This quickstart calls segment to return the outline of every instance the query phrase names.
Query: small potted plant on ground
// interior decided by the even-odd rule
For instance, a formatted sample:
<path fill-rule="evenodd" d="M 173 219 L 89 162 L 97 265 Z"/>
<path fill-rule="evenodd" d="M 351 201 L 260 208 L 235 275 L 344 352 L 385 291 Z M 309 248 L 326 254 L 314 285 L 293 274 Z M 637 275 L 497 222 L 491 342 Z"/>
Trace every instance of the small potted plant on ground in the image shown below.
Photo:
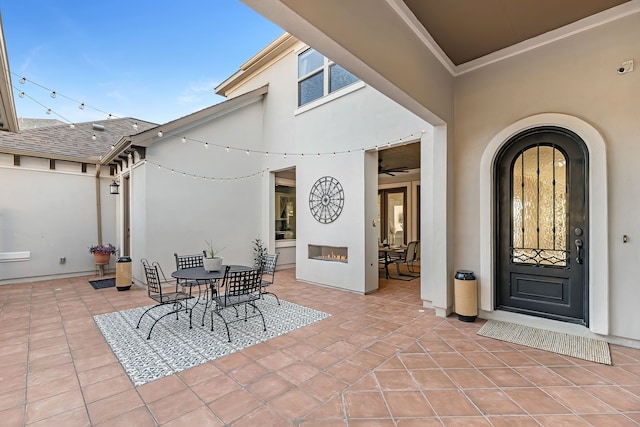
<path fill-rule="evenodd" d="M 94 259 L 96 264 L 107 264 L 110 260 L 110 256 L 116 253 L 116 247 L 111 244 L 104 245 L 99 244 L 89 247 L 89 252 L 94 255 Z"/>
<path fill-rule="evenodd" d="M 217 255 L 225 248 L 217 249 L 214 245 L 212 241 L 205 241 L 207 248 L 203 252 L 204 255 L 203 264 L 204 269 L 208 271 L 218 271 L 221 269 L 223 258 Z"/>

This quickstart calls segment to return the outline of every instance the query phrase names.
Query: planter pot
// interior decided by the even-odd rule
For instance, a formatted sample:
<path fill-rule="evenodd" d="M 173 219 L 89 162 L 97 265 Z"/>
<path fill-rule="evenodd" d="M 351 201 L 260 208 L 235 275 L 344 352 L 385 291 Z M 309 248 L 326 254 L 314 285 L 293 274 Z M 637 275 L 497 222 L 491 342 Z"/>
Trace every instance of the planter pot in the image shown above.
<path fill-rule="evenodd" d="M 210 271 L 218 271 L 220 270 L 222 266 L 223 258 L 219 257 L 214 257 L 216 258 L 204 258 L 203 261 L 203 266 L 205 270 Z"/>
<path fill-rule="evenodd" d="M 111 254 L 108 254 L 94 253 L 94 259 L 96 264 L 106 264 L 110 262 L 110 258 Z"/>

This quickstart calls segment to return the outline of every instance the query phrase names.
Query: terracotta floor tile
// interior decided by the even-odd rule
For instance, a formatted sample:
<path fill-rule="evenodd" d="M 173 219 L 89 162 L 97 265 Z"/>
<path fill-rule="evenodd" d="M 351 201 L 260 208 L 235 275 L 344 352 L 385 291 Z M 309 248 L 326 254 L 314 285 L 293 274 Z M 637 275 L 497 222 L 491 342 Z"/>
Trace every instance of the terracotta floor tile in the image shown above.
<path fill-rule="evenodd" d="M 348 384 L 330 375 L 324 373 L 320 373 L 300 385 L 301 388 L 316 397 L 325 400 L 333 396 L 347 387 Z"/>
<path fill-rule="evenodd" d="M 528 387 L 533 385 L 530 382 L 517 372 L 509 368 L 489 368 L 480 370 L 483 374 L 499 387 Z"/>
<path fill-rule="evenodd" d="M 27 404 L 26 409 L 26 420 L 27 424 L 35 422 L 78 408 L 84 407 L 84 401 L 81 393 L 79 389 L 69 391 L 65 392 Z"/>
<path fill-rule="evenodd" d="M 540 366 L 541 367 L 519 368 L 515 368 L 514 370 L 523 377 L 538 387 L 559 386 L 571 386 L 572 384 L 552 370 L 546 367 Z"/>
<path fill-rule="evenodd" d="M 501 390 L 485 390 L 476 389 L 472 390 L 467 390 L 465 394 L 480 410 L 484 415 L 522 415 L 526 413 L 523 410 Z"/>
<path fill-rule="evenodd" d="M 292 383 L 284 378 L 280 375 L 273 373 L 263 377 L 256 382 L 248 386 L 247 389 L 252 392 L 255 396 L 263 401 L 267 402 L 295 387 Z"/>
<path fill-rule="evenodd" d="M 86 403 L 91 403 L 122 392 L 134 389 L 133 383 L 131 381 L 126 375 L 121 375 L 96 383 L 90 384 L 82 388 L 83 395 Z"/>
<path fill-rule="evenodd" d="M 53 426 L 76 427 L 84 427 L 90 425 L 89 418 L 86 411 L 86 407 L 82 406 L 47 418 L 34 423 L 28 424 L 29 427 L 46 427 Z"/>
<path fill-rule="evenodd" d="M 148 383 L 136 388 L 138 392 L 144 401 L 148 404 L 178 393 L 185 390 L 187 387 L 178 376 L 169 376 Z"/>
<path fill-rule="evenodd" d="M 120 416 L 144 405 L 136 390 L 129 390 L 124 392 L 123 392 L 89 404 L 87 406 L 90 419 L 93 424 L 98 424 Z"/>
<path fill-rule="evenodd" d="M 617 410 L 622 411 L 640 411 L 640 397 L 637 396 L 617 386 L 596 386 L 594 387 L 588 387 L 583 389 L 588 393 L 608 404 Z"/>
<path fill-rule="evenodd" d="M 241 389 L 241 386 L 235 381 L 225 374 L 222 374 L 205 381 L 200 382 L 190 388 L 203 402 L 207 403 L 212 402 L 228 394 Z"/>
<path fill-rule="evenodd" d="M 468 368 L 472 365 L 465 359 L 461 355 L 453 353 L 431 353 L 431 356 L 435 362 L 439 367 L 446 368 Z"/>
<path fill-rule="evenodd" d="M 505 390 L 505 392 L 508 396 L 525 410 L 529 415 L 552 414 L 565 414 L 571 412 L 567 408 L 541 390 L 536 388 L 510 388 Z"/>
<path fill-rule="evenodd" d="M 279 413 L 288 419 L 294 419 L 299 418 L 316 409 L 321 406 L 321 401 L 299 388 L 295 388 L 277 397 L 268 404 Z"/>
<path fill-rule="evenodd" d="M 403 417 L 427 417 L 434 416 L 435 414 L 432 408 L 423 395 L 423 394 L 417 391 L 384 391 L 383 394 L 390 411 L 394 418 Z"/>
<path fill-rule="evenodd" d="M 435 412 L 439 416 L 470 416 L 481 415 L 468 398 L 464 394 L 457 390 L 423 390 L 424 393 Z"/>
<path fill-rule="evenodd" d="M 26 387 L 21 389 L 16 389 L 0 394 L 0 411 L 2 411 L 13 408 L 18 407 L 22 407 L 24 403 L 25 399 Z"/>
<path fill-rule="evenodd" d="M 149 411 L 153 414 L 154 418 L 161 424 L 166 423 L 205 405 L 191 390 L 184 390 L 174 392 L 161 399 L 148 404 Z"/>
<path fill-rule="evenodd" d="M 386 404 L 382 392 L 348 392 L 343 396 L 346 413 L 348 418 L 377 418 L 390 417 L 390 414 Z"/>
<path fill-rule="evenodd" d="M 166 425 L 252 425 L 350 427 L 474 426 L 580 425 L 583 421 L 595 426 L 640 425 L 640 350 L 610 344 L 614 366 L 607 366 L 478 336 L 477 331 L 485 321 L 461 322 L 454 316 L 436 318 L 433 310 L 422 307 L 418 286 L 405 282 L 381 281 L 379 291 L 366 296 L 296 282 L 294 270 L 281 270 L 274 288 L 281 298 L 333 314 L 329 318 L 246 349 L 137 388 L 130 381 L 91 317 L 95 315 L 149 304 L 145 289 L 137 286 L 125 294 L 109 290 L 95 291 L 87 285 L 87 276 L 0 287 L 0 363 L 0 417 L 3 425 L 58 425 L 147 426 Z"/>
<path fill-rule="evenodd" d="M 304 382 L 312 378 L 320 372 L 318 368 L 314 366 L 304 362 L 299 362 L 288 366 L 278 371 L 281 376 L 289 381 L 295 385 L 299 385 Z"/>

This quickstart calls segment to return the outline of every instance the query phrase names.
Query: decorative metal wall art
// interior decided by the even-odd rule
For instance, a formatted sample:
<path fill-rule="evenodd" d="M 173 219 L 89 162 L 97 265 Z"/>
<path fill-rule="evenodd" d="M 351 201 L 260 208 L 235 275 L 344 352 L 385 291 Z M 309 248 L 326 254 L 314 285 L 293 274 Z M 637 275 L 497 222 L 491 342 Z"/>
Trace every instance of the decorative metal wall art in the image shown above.
<path fill-rule="evenodd" d="M 344 191 L 339 181 L 331 176 L 326 176 L 317 180 L 314 184 L 309 195 L 309 208 L 314 218 L 320 223 L 327 224 L 335 221 L 341 213 L 344 205 Z"/>

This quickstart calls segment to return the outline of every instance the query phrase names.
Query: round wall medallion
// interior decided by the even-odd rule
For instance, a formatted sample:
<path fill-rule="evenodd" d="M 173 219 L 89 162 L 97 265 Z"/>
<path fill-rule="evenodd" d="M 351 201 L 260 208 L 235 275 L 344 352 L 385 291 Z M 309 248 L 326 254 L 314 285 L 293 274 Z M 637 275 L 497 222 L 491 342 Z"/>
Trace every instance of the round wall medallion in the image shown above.
<path fill-rule="evenodd" d="M 309 208 L 314 218 L 321 223 L 326 224 L 333 222 L 338 218 L 342 211 L 344 203 L 344 191 L 339 181 L 332 177 L 326 176 L 317 180 L 310 191 L 309 200 Z"/>

